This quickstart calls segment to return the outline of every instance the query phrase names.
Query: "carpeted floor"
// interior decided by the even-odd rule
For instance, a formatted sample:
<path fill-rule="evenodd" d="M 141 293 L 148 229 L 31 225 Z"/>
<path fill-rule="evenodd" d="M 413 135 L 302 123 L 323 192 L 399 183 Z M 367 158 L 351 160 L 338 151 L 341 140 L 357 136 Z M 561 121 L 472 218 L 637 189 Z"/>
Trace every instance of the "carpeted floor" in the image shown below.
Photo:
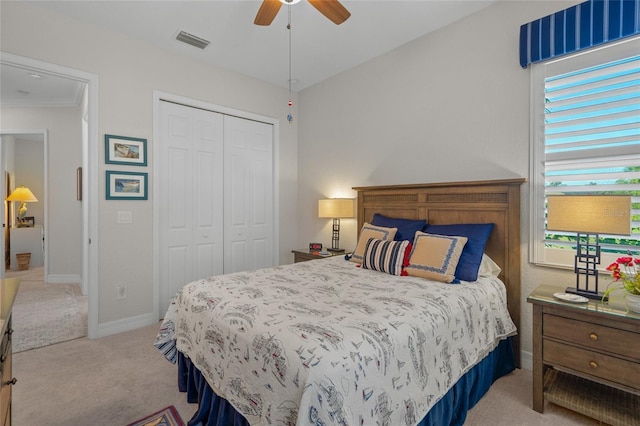
<path fill-rule="evenodd" d="M 86 336 L 87 325 L 86 316 L 86 297 L 82 296 L 78 284 L 49 284 L 44 282 L 43 266 L 23 271 L 7 271 L 6 277 L 17 277 L 21 280 L 13 310 L 13 352 L 16 353 Z"/>
<path fill-rule="evenodd" d="M 15 354 L 13 361 L 14 376 L 19 380 L 13 388 L 13 426 L 50 425 L 125 425 L 170 405 L 174 405 L 185 422 L 191 418 L 196 409 L 196 405 L 187 403 L 185 395 L 177 391 L 177 368 L 169 362 L 152 346 L 160 324 L 94 340 L 83 338 Z M 498 380 L 483 399 L 470 412 L 465 425 L 470 426 L 555 426 L 598 425 L 598 422 L 549 403 L 543 415 L 531 409 L 532 380 L 530 370 L 517 370 L 511 374 Z"/>

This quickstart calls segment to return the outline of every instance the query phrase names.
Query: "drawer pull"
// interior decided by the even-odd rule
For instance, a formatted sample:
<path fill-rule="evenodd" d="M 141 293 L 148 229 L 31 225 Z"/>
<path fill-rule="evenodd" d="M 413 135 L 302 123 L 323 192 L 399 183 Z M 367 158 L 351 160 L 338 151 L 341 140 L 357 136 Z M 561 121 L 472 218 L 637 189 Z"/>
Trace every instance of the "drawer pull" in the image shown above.
<path fill-rule="evenodd" d="M 10 328 L 4 333 L 6 334 L 10 336 L 11 336 L 14 330 L 11 328 Z"/>
<path fill-rule="evenodd" d="M 590 361 L 589 363 L 590 367 L 594 369 L 598 368 L 598 366 L 597 362 L 593 361 Z"/>
<path fill-rule="evenodd" d="M 592 341 L 597 341 L 598 339 L 598 335 L 594 333 L 591 333 L 589 336 Z"/>
<path fill-rule="evenodd" d="M 6 355 L 2 355 L 1 357 L 0 355 L 0 363 L 4 363 L 6 361 L 7 357 Z"/>
<path fill-rule="evenodd" d="M 16 378 L 12 378 L 12 379 L 3 383 L 3 387 L 5 385 L 15 385 L 17 383 L 17 379 Z"/>

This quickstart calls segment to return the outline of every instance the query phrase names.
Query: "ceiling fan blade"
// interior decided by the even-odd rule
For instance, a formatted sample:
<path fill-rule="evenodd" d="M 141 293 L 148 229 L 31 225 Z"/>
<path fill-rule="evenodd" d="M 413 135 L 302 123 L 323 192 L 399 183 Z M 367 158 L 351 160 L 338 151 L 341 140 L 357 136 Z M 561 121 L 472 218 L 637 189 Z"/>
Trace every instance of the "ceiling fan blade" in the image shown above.
<path fill-rule="evenodd" d="M 263 0 L 263 3 L 258 11 L 254 21 L 255 26 L 256 25 L 266 26 L 270 25 L 276 16 L 282 4 L 279 0 Z"/>
<path fill-rule="evenodd" d="M 337 0 L 308 0 L 310 4 L 326 17 L 333 22 L 338 25 L 342 23 L 348 19 L 351 15 L 349 11 Z"/>

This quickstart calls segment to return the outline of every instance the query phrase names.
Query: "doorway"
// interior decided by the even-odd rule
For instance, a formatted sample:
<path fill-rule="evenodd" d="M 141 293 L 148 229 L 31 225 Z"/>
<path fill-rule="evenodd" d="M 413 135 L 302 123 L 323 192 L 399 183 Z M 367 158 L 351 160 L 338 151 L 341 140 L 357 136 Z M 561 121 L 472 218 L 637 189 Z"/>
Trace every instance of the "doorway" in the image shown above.
<path fill-rule="evenodd" d="M 48 276 L 47 259 L 48 205 L 47 201 L 48 149 L 46 130 L 4 131 L 0 130 L 0 141 L 2 145 L 1 162 L 5 181 L 0 182 L 7 195 L 24 185 L 38 201 L 24 203 L 28 211 L 23 215 L 29 227 L 18 227 L 18 208 L 19 202 L 5 202 L 4 227 L 4 245 L 5 269 L 14 271 L 18 270 L 17 252 L 31 252 L 29 267 L 38 267 L 44 273 L 43 280 Z"/>
<path fill-rule="evenodd" d="M 86 96 L 84 102 L 83 129 L 86 125 L 86 132 L 82 130 L 82 154 L 80 178 L 83 184 L 80 195 L 82 202 L 82 209 L 81 252 L 82 256 L 80 278 L 81 285 L 88 299 L 88 326 L 87 333 L 89 338 L 99 338 L 98 325 L 98 252 L 97 240 L 98 230 L 98 209 L 97 205 L 98 183 L 98 127 L 97 123 L 98 113 L 98 76 L 90 73 L 8 53 L 2 52 L 0 59 L 0 65 L 13 67 L 22 70 L 80 82 L 86 85 Z M 4 255 L 4 232 L 1 238 L 0 250 Z M 4 268 L 0 268 L 0 278 L 4 278 Z M 4 157 L 0 163 L 4 166 Z M 0 129 L 5 132 L 11 129 Z"/>

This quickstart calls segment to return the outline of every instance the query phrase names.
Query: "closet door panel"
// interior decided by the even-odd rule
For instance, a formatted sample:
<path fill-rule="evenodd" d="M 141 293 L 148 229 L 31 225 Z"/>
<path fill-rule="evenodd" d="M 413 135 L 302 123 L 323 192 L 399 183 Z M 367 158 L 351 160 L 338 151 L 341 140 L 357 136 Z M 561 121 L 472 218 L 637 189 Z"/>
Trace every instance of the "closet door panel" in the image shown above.
<path fill-rule="evenodd" d="M 173 296 L 182 285 L 190 280 L 191 275 L 190 270 L 189 260 L 191 257 L 191 247 L 187 245 L 180 246 L 174 245 L 167 250 L 167 259 L 165 268 L 167 282 L 172 290 L 171 291 L 175 290 L 169 298 Z"/>
<path fill-rule="evenodd" d="M 247 243 L 247 238 L 249 231 L 247 220 L 251 206 L 246 199 L 246 195 L 250 190 L 249 183 L 247 179 L 250 173 L 250 164 L 246 162 L 245 154 L 247 150 L 247 142 L 248 134 L 245 123 L 249 120 L 244 120 L 234 117 L 224 116 L 224 135 L 225 178 L 224 205 L 225 238 L 224 263 L 225 273 L 253 270 Z"/>
<path fill-rule="evenodd" d="M 163 135 L 167 143 L 162 159 L 163 167 L 166 172 L 158 184 L 166 190 L 163 198 L 163 210 L 166 214 L 161 217 L 162 236 L 161 287 L 165 291 L 162 300 L 166 303 L 185 282 L 192 279 L 193 275 L 189 260 L 192 258 L 191 225 L 189 218 L 183 207 L 192 197 L 190 171 L 193 167 L 190 143 L 192 136 L 192 130 L 189 124 L 189 118 L 174 111 L 167 111 Z"/>
<path fill-rule="evenodd" d="M 161 311 L 166 310 L 170 298 L 185 284 L 193 280 L 223 273 L 223 233 L 222 210 L 223 172 L 223 122 L 220 114 L 210 112 L 165 102 L 160 102 L 161 129 L 158 147 L 158 168 L 163 171 L 158 174 L 159 232 L 159 294 Z"/>
<path fill-rule="evenodd" d="M 196 191 L 193 202 L 194 210 L 194 229 L 193 240 L 198 252 L 195 258 L 195 274 L 197 279 L 224 273 L 223 262 L 223 243 L 224 233 L 222 197 L 223 189 L 223 170 L 224 166 L 223 149 L 223 122 L 222 115 L 197 109 L 192 109 L 194 117 L 195 170 L 192 172 L 195 178 L 194 187 Z"/>
<path fill-rule="evenodd" d="M 273 212 L 273 130 L 271 125 L 257 122 L 251 122 L 250 129 L 250 152 L 248 156 L 252 164 L 252 173 L 251 177 L 252 185 L 251 201 L 253 206 L 250 222 L 250 238 L 253 254 L 253 260 L 255 269 L 273 266 L 275 256 L 273 252 L 273 225 L 274 221 Z"/>
<path fill-rule="evenodd" d="M 225 217 L 225 273 L 246 270 L 253 270 L 273 265 L 273 185 L 272 134 L 273 130 L 271 125 L 229 116 L 225 116 Z"/>

